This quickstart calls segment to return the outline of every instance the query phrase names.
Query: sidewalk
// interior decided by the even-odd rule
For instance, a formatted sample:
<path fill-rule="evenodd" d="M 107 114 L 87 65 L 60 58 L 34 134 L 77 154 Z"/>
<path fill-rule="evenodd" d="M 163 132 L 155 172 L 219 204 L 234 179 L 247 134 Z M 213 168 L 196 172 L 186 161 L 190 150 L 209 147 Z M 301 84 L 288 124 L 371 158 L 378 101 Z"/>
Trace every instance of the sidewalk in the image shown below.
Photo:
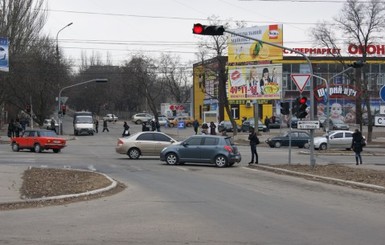
<path fill-rule="evenodd" d="M 22 177 L 25 170 L 27 170 L 27 166 L 18 166 L 4 165 L 0 165 L 0 203 L 15 202 L 22 201 L 21 197 L 20 196 L 20 191 L 19 191 L 21 187 L 23 182 Z"/>

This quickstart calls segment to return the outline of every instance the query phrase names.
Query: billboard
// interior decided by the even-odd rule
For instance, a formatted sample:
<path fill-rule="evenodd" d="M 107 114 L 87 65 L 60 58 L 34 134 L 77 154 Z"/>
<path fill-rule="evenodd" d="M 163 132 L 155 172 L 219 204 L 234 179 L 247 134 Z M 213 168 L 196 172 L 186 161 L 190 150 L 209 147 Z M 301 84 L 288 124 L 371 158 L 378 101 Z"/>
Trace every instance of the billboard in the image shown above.
<path fill-rule="evenodd" d="M 228 77 L 227 95 L 229 100 L 250 100 L 265 99 L 269 100 L 274 99 L 281 99 L 282 81 L 282 64 L 263 64 L 261 65 L 235 66 L 229 66 L 228 69 L 229 79 Z"/>
<path fill-rule="evenodd" d="M 0 37 L 0 71 L 3 71 L 8 72 L 9 70 L 9 50 L 8 52 L 9 45 L 8 38 Z"/>
<path fill-rule="evenodd" d="M 230 34 L 228 41 L 228 62 L 231 63 L 247 62 L 267 60 L 274 60 L 283 58 L 283 50 L 279 48 L 256 41 Z M 276 44 L 282 46 L 283 44 L 283 28 L 282 24 L 276 25 L 261 26 L 257 26 L 232 30 L 231 31 L 239 34 L 260 40 Z"/>

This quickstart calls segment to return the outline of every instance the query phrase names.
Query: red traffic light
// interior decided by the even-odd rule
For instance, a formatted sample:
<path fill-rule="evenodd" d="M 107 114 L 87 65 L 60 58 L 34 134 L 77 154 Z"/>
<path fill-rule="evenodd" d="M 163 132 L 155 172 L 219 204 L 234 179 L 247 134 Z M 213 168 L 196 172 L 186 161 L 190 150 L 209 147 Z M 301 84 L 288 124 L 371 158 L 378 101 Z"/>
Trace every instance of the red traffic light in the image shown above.
<path fill-rule="evenodd" d="M 306 97 L 302 97 L 298 99 L 299 104 L 303 104 L 301 105 L 306 104 L 307 100 L 307 98 Z"/>
<path fill-rule="evenodd" d="M 204 35 L 209 35 L 214 36 L 223 35 L 223 34 L 225 30 L 223 26 L 221 25 L 217 26 L 213 25 L 203 25 L 199 23 L 195 24 L 194 24 L 192 31 L 193 31 L 193 34 Z"/>
<path fill-rule="evenodd" d="M 202 34 L 204 29 L 203 26 L 204 25 L 202 25 L 198 23 L 199 24 L 194 24 L 193 29 L 193 33 L 196 34 Z"/>

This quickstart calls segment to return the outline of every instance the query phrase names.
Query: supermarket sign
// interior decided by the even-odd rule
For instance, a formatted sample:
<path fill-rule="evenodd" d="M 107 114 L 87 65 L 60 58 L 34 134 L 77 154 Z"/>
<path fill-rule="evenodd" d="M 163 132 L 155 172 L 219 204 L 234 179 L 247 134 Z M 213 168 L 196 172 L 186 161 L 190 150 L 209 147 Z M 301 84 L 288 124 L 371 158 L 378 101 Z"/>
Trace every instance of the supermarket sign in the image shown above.
<path fill-rule="evenodd" d="M 319 56 L 338 55 L 342 55 L 346 54 L 354 56 L 360 56 L 363 54 L 363 50 L 365 50 L 363 46 L 352 44 L 350 44 L 346 49 L 334 48 L 308 48 L 304 47 L 296 48 L 291 48 L 294 50 L 304 53 L 305 55 L 312 56 Z M 366 50 L 367 55 L 372 55 L 378 57 L 378 56 L 383 57 L 385 57 L 385 44 L 370 44 L 372 45 L 367 45 Z M 288 50 L 284 50 L 284 55 L 294 55 L 297 54 L 293 51 Z"/>

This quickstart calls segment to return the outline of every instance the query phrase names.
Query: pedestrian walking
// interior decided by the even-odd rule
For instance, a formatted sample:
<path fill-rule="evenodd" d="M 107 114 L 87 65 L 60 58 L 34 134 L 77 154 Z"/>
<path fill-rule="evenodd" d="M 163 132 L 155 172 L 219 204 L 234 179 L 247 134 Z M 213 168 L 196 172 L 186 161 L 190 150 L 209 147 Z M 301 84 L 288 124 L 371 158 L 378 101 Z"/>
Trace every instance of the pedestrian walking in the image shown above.
<path fill-rule="evenodd" d="M 212 135 L 216 135 L 216 124 L 215 126 L 214 122 L 210 122 L 210 127 L 209 125 L 210 129 L 210 134 Z"/>
<path fill-rule="evenodd" d="M 154 131 L 156 130 L 156 125 L 154 120 L 150 120 L 151 130 Z"/>
<path fill-rule="evenodd" d="M 56 134 L 56 129 L 55 122 L 54 118 L 51 118 L 50 126 L 52 131 L 54 131 Z"/>
<path fill-rule="evenodd" d="M 108 125 L 107 124 L 107 120 L 103 120 L 103 128 L 102 132 L 106 132 L 105 131 L 109 132 Z"/>
<path fill-rule="evenodd" d="M 208 127 L 207 123 L 203 123 L 202 125 L 202 129 L 201 134 L 203 134 L 207 135 L 208 133 L 209 125 Z"/>
<path fill-rule="evenodd" d="M 122 135 L 124 137 L 129 136 L 130 135 L 129 128 L 130 128 L 128 124 L 126 123 L 128 122 L 124 122 L 123 128 L 124 128 Z"/>
<path fill-rule="evenodd" d="M 146 121 L 142 122 L 142 131 L 144 132 L 145 131 L 149 131 L 147 125 L 148 122 L 144 122 Z"/>
<path fill-rule="evenodd" d="M 195 134 L 197 135 L 199 127 L 200 126 L 198 121 L 196 118 L 193 122 L 193 126 Z"/>
<path fill-rule="evenodd" d="M 95 119 L 94 123 L 95 125 L 95 132 L 98 133 L 99 121 L 98 119 Z"/>
<path fill-rule="evenodd" d="M 260 142 L 256 132 L 255 132 L 254 128 L 250 128 L 250 132 L 248 138 L 250 142 L 251 154 L 251 161 L 248 163 L 249 165 L 254 163 L 257 164 L 258 164 L 258 159 L 257 146 Z M 255 163 L 254 160 L 254 156 L 255 158 Z"/>
<path fill-rule="evenodd" d="M 264 122 L 265 123 L 267 132 L 269 132 L 269 128 L 270 120 L 268 117 L 269 116 L 266 116 Z"/>
<path fill-rule="evenodd" d="M 8 137 L 12 138 L 15 137 L 14 122 L 14 121 L 12 118 L 8 124 L 8 131 L 7 133 Z"/>
<path fill-rule="evenodd" d="M 356 165 L 362 164 L 362 158 L 361 153 L 363 149 L 363 146 L 366 145 L 365 140 L 363 137 L 361 132 L 357 129 L 356 128 L 352 136 L 352 145 L 351 147 L 355 153 Z"/>
<path fill-rule="evenodd" d="M 160 124 L 158 120 L 156 120 L 155 123 L 155 125 L 157 132 L 160 132 Z"/>

